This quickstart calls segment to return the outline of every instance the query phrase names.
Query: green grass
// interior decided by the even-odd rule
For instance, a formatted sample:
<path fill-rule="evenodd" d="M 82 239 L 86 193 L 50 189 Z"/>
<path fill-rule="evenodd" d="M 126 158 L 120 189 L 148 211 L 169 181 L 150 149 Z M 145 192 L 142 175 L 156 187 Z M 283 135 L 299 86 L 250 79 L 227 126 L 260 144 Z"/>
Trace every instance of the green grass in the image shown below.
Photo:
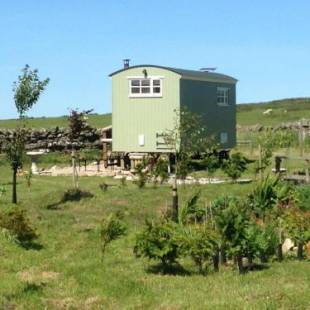
<path fill-rule="evenodd" d="M 276 125 L 284 122 L 295 121 L 304 118 L 310 119 L 310 98 L 299 98 L 295 99 L 286 99 L 262 103 L 242 104 L 237 105 L 237 123 L 240 125 L 253 125 L 257 124 L 268 125 Z M 52 128 L 57 126 L 60 127 L 67 127 L 68 122 L 66 116 L 60 117 L 51 117 L 29 118 L 28 120 L 28 126 L 34 128 Z M 111 114 L 97 115 L 99 114 L 93 114 L 89 116 L 88 122 L 92 127 L 101 128 L 111 124 Z M 14 128 L 18 125 L 18 120 L 11 119 L 13 120 L 0 120 L 0 128 Z M 272 115 L 264 115 L 263 111 L 270 108 L 274 110 Z"/>
<path fill-rule="evenodd" d="M 302 118 L 310 119 L 310 98 L 297 98 L 295 99 L 286 99 L 268 102 L 264 103 L 248 104 L 241 104 L 237 105 L 237 121 L 238 125 L 253 125 L 258 124 L 271 126 L 272 125 L 277 125 L 286 122 L 296 121 Z M 264 115 L 263 112 L 268 109 L 273 109 L 272 115 Z"/>
<path fill-rule="evenodd" d="M 59 117 L 50 117 L 28 118 L 26 125 L 31 128 L 55 128 L 56 126 L 61 127 L 68 127 L 68 120 L 67 116 L 61 116 Z M 87 121 L 92 127 L 97 128 L 102 128 L 111 125 L 111 114 L 105 114 L 101 115 L 97 114 L 88 115 L 88 119 Z M 16 128 L 20 120 L 12 119 L 7 120 L 0 120 L 0 128 L 9 129 Z"/>
<path fill-rule="evenodd" d="M 218 275 L 210 271 L 207 276 L 200 276 L 190 262 L 183 261 L 189 275 L 162 275 L 148 271 L 148 267 L 155 263 L 135 258 L 132 251 L 135 233 L 142 228 L 145 218 L 158 215 L 161 207 L 166 206 L 170 201 L 171 189 L 165 185 L 154 189 L 151 185 L 141 191 L 129 181 L 127 187 L 123 188 L 118 187 L 120 181 L 104 178 L 105 183 L 118 185 L 109 188 L 107 192 L 102 192 L 98 185 L 104 180 L 98 177 L 80 178 L 80 187 L 94 194 L 93 198 L 61 204 L 57 210 L 47 209 L 48 205 L 57 203 L 66 189 L 71 187 L 71 177 L 34 177 L 32 186 L 29 190 L 23 177 L 18 180 L 18 196 L 21 205 L 26 208 L 32 221 L 40 234 L 39 242 L 42 246 L 41 250 L 30 249 L 26 250 L 6 238 L 0 232 L 0 309 L 16 306 L 20 309 L 309 309 L 310 281 L 310 263 L 287 260 L 282 263 L 269 263 L 269 268 L 240 276 L 230 267 L 222 268 Z M 123 211 L 129 230 L 127 236 L 109 245 L 102 263 L 100 253 L 100 235 L 99 231 L 100 219 L 110 212 L 114 212 L 119 210 Z M 235 184 L 201 186 L 203 204 L 223 193 L 245 196 L 256 184 L 239 185 Z M 7 191 L 4 197 L 0 198 L 0 208 L 6 208 L 10 200 L 10 170 L 3 160 L 0 163 L 0 185 L 4 185 Z M 179 188 L 181 202 L 195 191 L 197 187 L 184 187 Z"/>

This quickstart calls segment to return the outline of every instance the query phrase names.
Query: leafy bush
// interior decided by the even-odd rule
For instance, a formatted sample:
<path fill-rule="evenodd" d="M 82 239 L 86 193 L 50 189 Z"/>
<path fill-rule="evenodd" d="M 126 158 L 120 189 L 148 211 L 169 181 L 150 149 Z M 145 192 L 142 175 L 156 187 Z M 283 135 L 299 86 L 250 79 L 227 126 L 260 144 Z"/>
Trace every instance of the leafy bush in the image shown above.
<path fill-rule="evenodd" d="M 101 248 L 102 256 L 104 255 L 107 245 L 112 242 L 112 241 L 117 239 L 126 233 L 126 227 L 124 223 L 121 218 L 120 214 L 114 214 L 112 213 L 106 217 L 102 219 L 101 224 L 100 230 L 101 242 Z"/>
<path fill-rule="evenodd" d="M 154 179 L 154 183 L 156 184 L 157 183 L 157 179 L 160 178 L 160 184 L 161 184 L 168 179 L 169 175 L 168 174 L 168 163 L 166 160 L 159 158 L 155 164 L 152 170 L 152 175 Z"/>
<path fill-rule="evenodd" d="M 211 258 L 213 257 L 216 250 L 218 246 L 218 242 L 217 237 L 214 230 L 209 228 L 207 225 L 192 225 L 185 228 L 179 240 L 179 243 L 183 253 L 186 255 L 190 256 L 193 261 L 199 269 L 200 272 L 203 272 Z"/>
<path fill-rule="evenodd" d="M 234 181 L 241 177 L 242 173 L 247 169 L 247 166 L 250 162 L 244 155 L 239 152 L 231 155 L 231 156 L 228 160 L 224 160 L 222 168 L 225 173 L 228 176 Z"/>
<path fill-rule="evenodd" d="M 297 204 L 299 208 L 300 209 L 304 211 L 310 211 L 310 186 L 301 186 L 303 187 L 298 187 L 296 193 Z"/>
<path fill-rule="evenodd" d="M 139 178 L 132 183 L 136 184 L 140 189 L 144 188 L 148 178 L 148 174 L 146 170 L 145 172 L 145 168 L 144 165 L 139 163 L 139 164 L 136 165 L 136 172 L 138 177 Z"/>
<path fill-rule="evenodd" d="M 134 248 L 134 252 L 137 257 L 146 257 L 150 259 L 160 260 L 162 265 L 165 270 L 174 263 L 175 263 L 180 253 L 180 248 L 177 241 L 176 234 L 177 228 L 178 230 L 177 224 L 171 221 L 161 221 L 157 222 L 151 221 L 146 221 L 146 225 L 145 229 L 141 232 L 137 234 L 136 239 L 136 243 Z"/>
<path fill-rule="evenodd" d="M 200 197 L 200 191 L 198 191 L 191 197 L 181 209 L 179 213 L 179 218 L 178 220 L 180 224 L 192 223 L 197 222 L 201 222 L 203 219 L 205 215 L 205 209 L 201 207 L 198 205 L 198 201 Z"/>
<path fill-rule="evenodd" d="M 73 189 L 68 189 L 63 195 L 61 202 L 62 203 L 70 201 L 78 201 L 84 198 L 92 198 L 93 196 L 93 194 L 87 191 L 84 191 L 78 188 L 71 188 Z"/>
<path fill-rule="evenodd" d="M 277 202 L 277 195 L 278 197 L 277 189 L 277 185 L 279 181 L 278 179 L 274 179 L 267 176 L 262 182 L 258 183 L 248 197 L 250 208 L 253 210 L 257 217 L 263 218 L 267 212 L 273 208 Z"/>
<path fill-rule="evenodd" d="M 30 222 L 30 221 L 26 214 L 25 210 L 15 206 L 9 208 L 5 210 L 0 213 L 0 227 L 8 230 L 9 232 L 15 239 L 18 243 L 23 244 L 30 243 L 39 237 L 35 229 Z"/>

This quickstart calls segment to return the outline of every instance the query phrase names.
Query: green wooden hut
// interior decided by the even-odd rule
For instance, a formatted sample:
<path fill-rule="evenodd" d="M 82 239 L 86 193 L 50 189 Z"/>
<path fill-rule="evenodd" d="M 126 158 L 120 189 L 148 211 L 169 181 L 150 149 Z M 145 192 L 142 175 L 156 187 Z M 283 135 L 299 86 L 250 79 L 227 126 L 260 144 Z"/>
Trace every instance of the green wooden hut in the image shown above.
<path fill-rule="evenodd" d="M 213 135 L 220 144 L 222 149 L 229 149 L 236 145 L 236 84 L 237 80 L 229 76 L 213 72 L 188 70 L 152 65 L 140 65 L 128 67 L 128 63 L 124 68 L 110 74 L 112 81 L 112 128 L 113 132 L 112 147 L 112 152 L 123 152 L 148 153 L 167 152 L 167 148 L 162 144 L 162 134 L 173 127 L 175 123 L 176 111 L 183 106 L 187 106 L 189 110 L 202 116 L 208 130 L 208 134 Z"/>

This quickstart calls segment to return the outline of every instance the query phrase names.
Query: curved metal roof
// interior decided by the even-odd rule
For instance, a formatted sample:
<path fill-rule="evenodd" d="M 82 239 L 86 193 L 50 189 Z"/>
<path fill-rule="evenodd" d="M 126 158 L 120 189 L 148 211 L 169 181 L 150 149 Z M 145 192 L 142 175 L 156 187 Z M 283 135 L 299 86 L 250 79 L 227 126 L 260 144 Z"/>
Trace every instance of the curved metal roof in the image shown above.
<path fill-rule="evenodd" d="M 180 75 L 181 75 L 182 78 L 200 80 L 208 80 L 221 82 L 236 83 L 237 81 L 238 80 L 230 76 L 218 73 L 205 71 L 191 70 L 175 68 L 162 66 L 145 64 L 144 65 L 140 65 L 132 66 L 118 70 L 114 72 L 109 75 L 110 77 L 117 74 L 130 69 L 136 68 L 147 67 L 151 67 L 163 69 L 171 71 Z"/>

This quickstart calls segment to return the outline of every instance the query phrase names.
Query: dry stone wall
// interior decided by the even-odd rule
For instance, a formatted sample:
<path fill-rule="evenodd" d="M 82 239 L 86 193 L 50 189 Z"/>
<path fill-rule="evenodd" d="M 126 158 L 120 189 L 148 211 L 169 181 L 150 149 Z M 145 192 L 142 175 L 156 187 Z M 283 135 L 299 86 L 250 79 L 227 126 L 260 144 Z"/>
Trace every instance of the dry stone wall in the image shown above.
<path fill-rule="evenodd" d="M 67 149 L 71 149 L 71 144 L 69 138 L 69 130 L 66 128 L 60 128 L 56 127 L 51 129 L 30 129 L 26 137 L 26 146 L 27 150 L 47 149 L 51 151 L 61 151 Z M 103 144 L 99 141 L 102 135 L 102 130 L 93 128 L 86 128 L 80 135 L 75 144 L 76 148 L 95 149 L 101 149 Z M 0 129 L 0 150 L 3 151 L 4 150 L 6 141 L 11 138 L 15 130 L 7 129 Z"/>

